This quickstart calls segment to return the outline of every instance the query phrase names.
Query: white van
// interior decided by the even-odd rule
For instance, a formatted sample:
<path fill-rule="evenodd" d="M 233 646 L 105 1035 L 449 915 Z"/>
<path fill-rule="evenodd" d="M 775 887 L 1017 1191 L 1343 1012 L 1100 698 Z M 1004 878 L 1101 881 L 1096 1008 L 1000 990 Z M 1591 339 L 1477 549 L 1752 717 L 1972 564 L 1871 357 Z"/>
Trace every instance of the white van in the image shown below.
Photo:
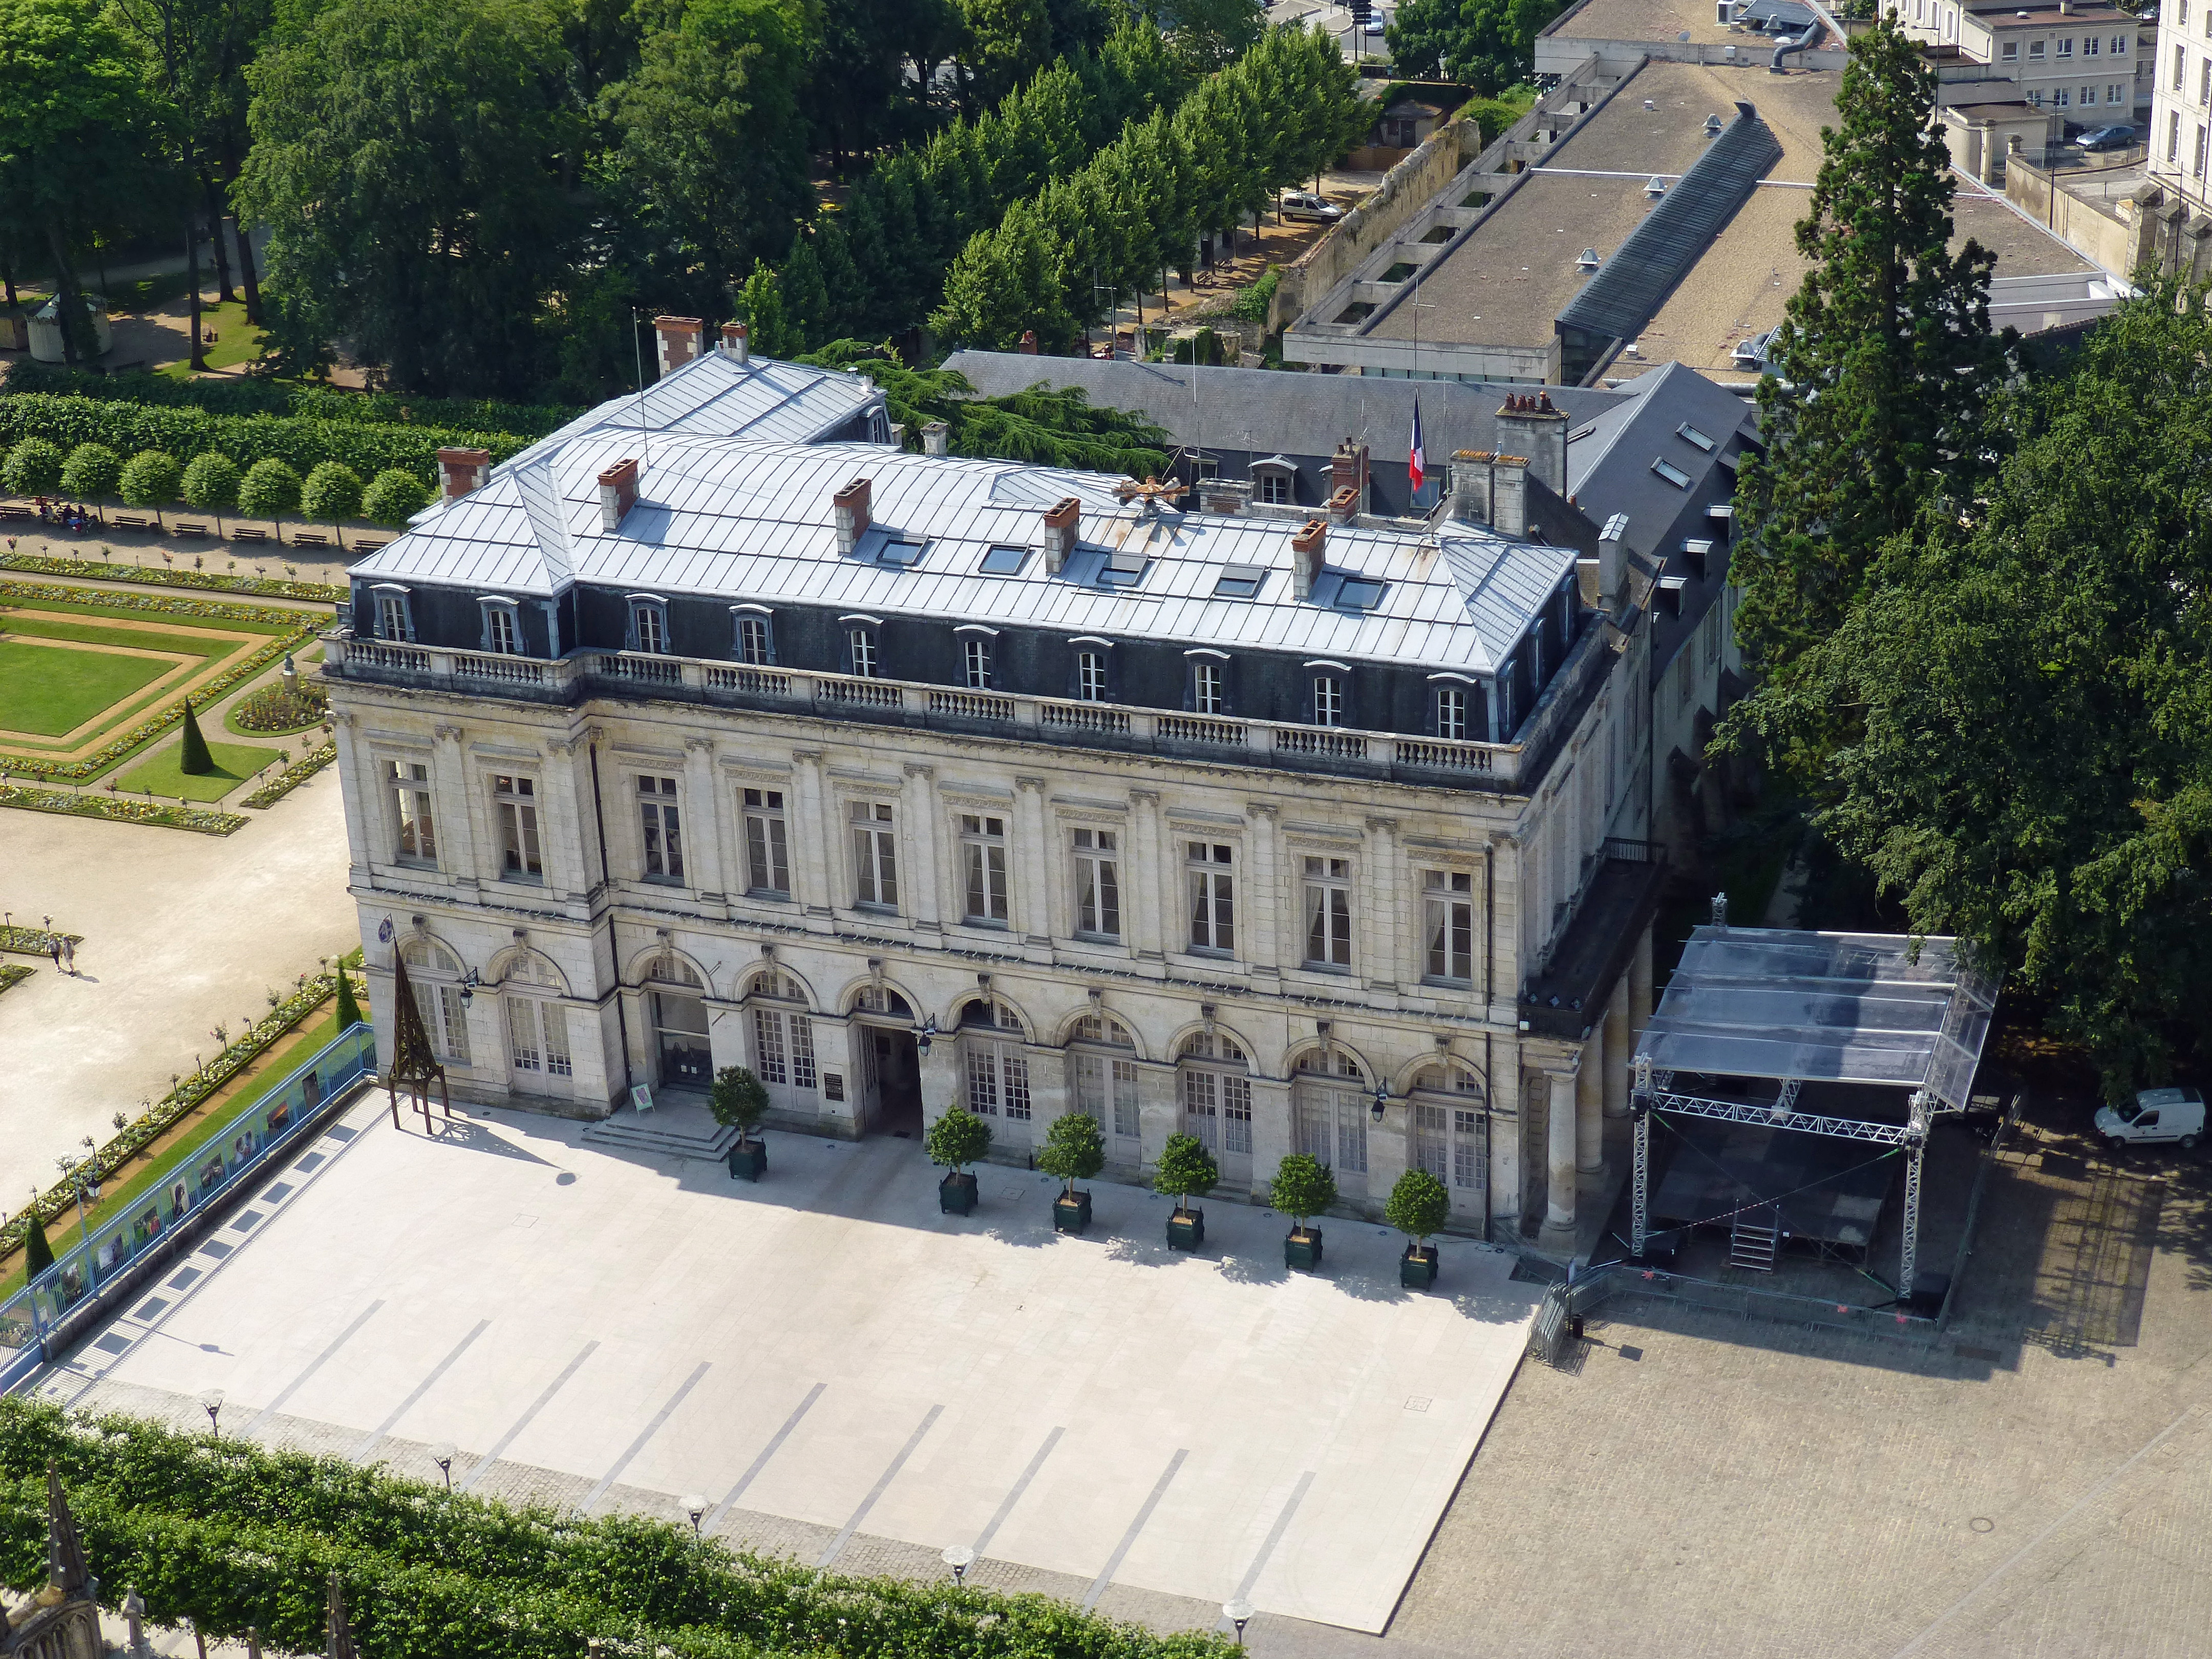
<path fill-rule="evenodd" d="M 2186 1150 L 2196 1146 L 2205 1128 L 2206 1109 L 2203 1092 L 2196 1088 L 2168 1087 L 2140 1091 L 2131 1104 L 2100 1108 L 2094 1115 L 2094 1127 L 2113 1150 L 2133 1145 L 2173 1143 Z"/>

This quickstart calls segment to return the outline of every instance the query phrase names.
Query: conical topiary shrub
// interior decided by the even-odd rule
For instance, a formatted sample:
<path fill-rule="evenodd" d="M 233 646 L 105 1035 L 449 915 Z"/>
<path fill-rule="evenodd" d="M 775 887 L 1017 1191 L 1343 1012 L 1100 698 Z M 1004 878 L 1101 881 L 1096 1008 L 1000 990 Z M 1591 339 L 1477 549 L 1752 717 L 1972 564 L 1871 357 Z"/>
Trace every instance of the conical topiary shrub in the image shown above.
<path fill-rule="evenodd" d="M 349 979 L 342 964 L 337 970 L 337 985 L 336 1002 L 336 1015 L 339 1030 L 343 1033 L 363 1018 Z"/>
<path fill-rule="evenodd" d="M 33 1279 L 53 1264 L 54 1257 L 37 1211 L 33 1208 L 28 1214 L 28 1228 L 25 1241 L 26 1279 Z"/>
<path fill-rule="evenodd" d="M 215 769 L 212 757 L 188 699 L 184 706 L 183 734 L 179 767 L 181 772 L 190 776 L 210 774 Z"/>

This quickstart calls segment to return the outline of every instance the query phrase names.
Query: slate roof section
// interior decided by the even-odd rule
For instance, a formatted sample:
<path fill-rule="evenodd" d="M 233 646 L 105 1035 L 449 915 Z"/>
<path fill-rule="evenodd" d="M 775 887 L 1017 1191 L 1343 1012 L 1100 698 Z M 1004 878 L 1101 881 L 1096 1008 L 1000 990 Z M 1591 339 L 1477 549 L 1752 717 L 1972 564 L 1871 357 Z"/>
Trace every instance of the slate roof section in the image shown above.
<path fill-rule="evenodd" d="M 1736 115 L 1557 317 L 1557 325 L 1607 338 L 1633 339 L 1701 258 L 1784 154 L 1780 142 L 1748 102 L 1738 100 Z"/>

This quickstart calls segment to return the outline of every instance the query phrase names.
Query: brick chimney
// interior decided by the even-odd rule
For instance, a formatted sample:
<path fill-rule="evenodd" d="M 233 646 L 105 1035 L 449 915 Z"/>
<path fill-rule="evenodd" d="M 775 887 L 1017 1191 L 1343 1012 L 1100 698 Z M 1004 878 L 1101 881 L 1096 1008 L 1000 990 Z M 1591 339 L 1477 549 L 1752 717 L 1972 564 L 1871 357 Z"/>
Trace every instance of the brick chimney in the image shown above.
<path fill-rule="evenodd" d="M 1524 538 L 1528 532 L 1527 483 L 1530 463 L 1527 457 L 1498 453 L 1492 461 L 1492 525 L 1500 535 L 1516 539 Z"/>
<path fill-rule="evenodd" d="M 1340 525 L 1350 523 L 1358 516 L 1360 509 L 1359 490 L 1354 485 L 1346 484 L 1336 489 L 1327 501 L 1327 510 L 1329 521 Z"/>
<path fill-rule="evenodd" d="M 741 366 L 748 364 L 750 360 L 749 326 L 740 320 L 723 323 L 720 329 L 720 349 L 723 356 Z"/>
<path fill-rule="evenodd" d="M 1451 518 L 1464 523 L 1486 525 L 1490 521 L 1492 453 L 1465 450 L 1454 453 L 1449 464 Z"/>
<path fill-rule="evenodd" d="M 924 453 L 934 456 L 946 456 L 949 453 L 949 423 L 942 420 L 933 420 L 922 426 Z"/>
<path fill-rule="evenodd" d="M 436 451 L 441 476 L 441 493 L 443 500 L 457 499 L 481 487 L 487 480 L 492 458 L 489 451 L 478 448 L 444 447 Z"/>
<path fill-rule="evenodd" d="M 1331 458 L 1331 482 L 1332 502 L 1336 493 L 1348 487 L 1355 491 L 1355 513 L 1366 511 L 1369 478 L 1369 447 L 1364 442 L 1355 446 L 1348 436 L 1340 443 Z"/>
<path fill-rule="evenodd" d="M 1039 349 L 1037 339 L 1035 331 L 1024 331 L 1019 342 L 1018 349 L 1023 355 L 1037 356 Z"/>
<path fill-rule="evenodd" d="M 639 462 L 634 458 L 626 458 L 598 475 L 603 531 L 612 532 L 618 531 L 625 515 L 638 500 L 640 475 Z"/>
<path fill-rule="evenodd" d="M 1080 499 L 1071 496 L 1063 498 L 1042 514 L 1042 536 L 1048 574 L 1057 574 L 1077 546 L 1079 529 Z"/>
<path fill-rule="evenodd" d="M 1553 404 L 1546 390 L 1531 394 L 1510 394 L 1494 418 L 1499 446 L 1528 456 L 1529 472 L 1556 494 L 1564 496 L 1566 491 L 1566 434 L 1569 417 Z"/>
<path fill-rule="evenodd" d="M 662 378 L 701 356 L 703 347 L 703 324 L 698 318 L 661 316 L 654 319 L 657 339 L 657 362 Z"/>
<path fill-rule="evenodd" d="M 864 477 L 853 479 L 833 495 L 833 509 L 838 548 L 841 556 L 851 556 L 871 524 L 872 480 Z"/>
<path fill-rule="evenodd" d="M 1327 520 L 1313 517 L 1291 538 L 1293 594 L 1297 600 L 1309 599 L 1323 567 L 1325 558 Z"/>

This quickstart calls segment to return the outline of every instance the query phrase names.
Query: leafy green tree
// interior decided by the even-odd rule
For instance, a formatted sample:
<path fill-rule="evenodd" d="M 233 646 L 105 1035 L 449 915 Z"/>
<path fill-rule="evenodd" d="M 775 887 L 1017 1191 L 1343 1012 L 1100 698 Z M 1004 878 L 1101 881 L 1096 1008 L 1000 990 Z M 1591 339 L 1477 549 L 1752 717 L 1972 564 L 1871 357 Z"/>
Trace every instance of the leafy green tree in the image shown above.
<path fill-rule="evenodd" d="M 1448 79 L 1467 84 L 1486 96 L 1530 79 L 1534 69 L 1533 49 L 1535 39 L 1565 8 L 1567 0 L 1403 0 L 1385 27 L 1385 38 L 1395 70 L 1409 77 Z"/>
<path fill-rule="evenodd" d="M 1842 624 L 1795 659 L 1790 696 L 1773 706 L 1777 745 L 1825 741 L 1834 707 L 1857 711 L 1853 740 L 1834 750 L 1820 829 L 1901 902 L 1913 932 L 1961 934 L 1981 964 L 2045 1008 L 2057 1035 L 2085 1046 L 2113 1096 L 2168 1079 L 2179 1058 L 2212 1052 L 2212 525 L 2203 511 L 2203 480 L 2212 470 L 2212 325 L 2204 290 L 2154 280 L 2090 335 L 2074 366 L 2000 402 L 1990 446 L 2008 454 L 1968 512 L 1940 497 L 1876 555 Z"/>
<path fill-rule="evenodd" d="M 188 775 L 204 775 L 214 771 L 214 762 L 190 701 L 186 700 L 183 706 L 182 732 L 179 764 L 180 772 Z"/>
<path fill-rule="evenodd" d="M 362 504 L 363 487 L 358 475 L 341 462 L 324 460 L 309 472 L 301 490 L 301 510 L 307 520 L 331 523 L 335 530 L 341 520 L 356 518 Z"/>
<path fill-rule="evenodd" d="M 114 495 L 118 489 L 122 462 L 115 451 L 103 444 L 90 442 L 77 445 L 69 455 L 61 470 L 58 482 L 64 493 L 80 501 L 98 501 Z"/>
<path fill-rule="evenodd" d="M 933 1163 L 957 1172 L 986 1156 L 994 1135 L 989 1123 L 955 1102 L 929 1127 L 925 1138 L 926 1151 Z"/>
<path fill-rule="evenodd" d="M 1911 522 L 1934 489 L 1968 501 L 1984 473 L 1981 412 L 2008 373 L 2011 335 L 1990 335 L 1987 292 L 1995 256 L 1972 242 L 1951 251 L 1953 185 L 1945 141 L 1932 119 L 1936 72 L 1892 16 L 1853 39 L 1838 102 L 1843 125 L 1822 131 L 1826 154 L 1796 245 L 1814 263 L 1790 302 L 1758 392 L 1765 453 L 1747 456 L 1735 496 L 1741 535 L 1730 572 L 1742 591 L 1737 635 L 1763 684 L 1729 722 L 1735 732 L 1759 726 L 1773 701 L 1790 695 L 1796 660 L 1848 615 L 1877 547 Z M 1785 757 L 1808 782 L 1848 723 L 1840 710 L 1835 732 Z"/>
<path fill-rule="evenodd" d="M 736 309 L 738 319 L 748 324 L 750 349 L 769 357 L 786 360 L 804 349 L 803 339 L 785 311 L 779 276 L 763 261 L 757 261 L 738 296 Z"/>
<path fill-rule="evenodd" d="M 709 1091 L 709 1109 L 720 1126 L 738 1129 L 740 1143 L 749 1142 L 769 1110 L 770 1103 L 765 1085 L 750 1069 L 737 1066 L 726 1066 L 718 1069 Z"/>
<path fill-rule="evenodd" d="M 139 452 L 124 465 L 119 480 L 119 493 L 126 505 L 138 509 L 153 508 L 157 512 L 177 501 L 181 490 L 182 471 L 177 459 L 165 451 L 149 449 Z"/>
<path fill-rule="evenodd" d="M 299 476 L 290 465 L 279 459 L 269 457 L 255 462 L 247 471 L 240 486 L 240 509 L 250 517 L 275 520 L 297 509 L 302 488 Z"/>
<path fill-rule="evenodd" d="M 388 468 L 378 472 L 362 493 L 362 512 L 370 521 L 394 528 L 402 526 L 427 504 L 428 494 L 423 484 L 415 474 L 399 468 Z"/>
<path fill-rule="evenodd" d="M 1449 1218 L 1449 1193 L 1440 1178 L 1426 1170 L 1409 1167 L 1396 1181 L 1386 1203 L 1385 1218 L 1389 1224 L 1406 1234 L 1412 1243 L 1425 1248 L 1430 1237 L 1443 1230 Z"/>
<path fill-rule="evenodd" d="M 1173 4 L 1158 9 L 1161 21 L 1170 29 L 1176 46 L 1198 73 L 1209 73 L 1231 61 L 1257 40 L 1267 27 L 1267 7 L 1262 0 L 1175 0 Z"/>
<path fill-rule="evenodd" d="M 1065 1194 L 1073 1199 L 1076 1181 L 1094 1177 L 1104 1165 L 1106 1148 L 1103 1134 L 1097 1120 L 1084 1112 L 1069 1112 L 1054 1120 L 1048 1131 L 1046 1144 L 1036 1154 L 1037 1167 L 1045 1173 L 1065 1181 Z"/>
<path fill-rule="evenodd" d="M 55 1259 L 40 1217 L 34 1206 L 27 1213 L 27 1225 L 24 1242 L 26 1281 L 33 1279 L 53 1266 Z"/>
<path fill-rule="evenodd" d="M 240 472 L 235 463 L 222 453 L 209 450 L 193 457 L 183 471 L 182 491 L 185 501 L 197 510 L 211 513 L 218 515 L 236 507 L 241 485 Z"/>
<path fill-rule="evenodd" d="M 56 277 L 65 357 L 72 366 L 98 355 L 92 324 L 83 307 L 71 246 L 106 204 L 126 200 L 143 189 L 155 122 L 147 98 L 143 62 L 135 44 L 115 26 L 97 0 L 0 0 L 0 232 L 30 232 L 43 244 Z"/>
<path fill-rule="evenodd" d="M 940 62 L 955 49 L 963 25 L 954 0 L 823 0 L 817 27 L 811 32 L 808 113 L 814 125 L 816 147 L 828 153 L 834 168 L 842 174 L 849 155 L 910 135 L 927 115 L 921 87 L 908 69 Z"/>
<path fill-rule="evenodd" d="M 1045 0 L 957 0 L 966 35 L 960 53 L 969 106 L 994 104 L 1048 62 L 1052 42 L 1052 24 Z"/>
<path fill-rule="evenodd" d="M 325 362 L 331 340 L 343 335 L 389 385 L 411 392 L 520 394 L 536 389 L 552 362 L 540 328 L 550 294 L 567 276 L 582 201 L 563 185 L 587 128 L 562 106 L 562 44 L 554 13 L 536 0 L 337 0 L 264 49 L 248 72 L 253 145 L 234 195 L 244 210 L 269 226 L 270 330 L 281 360 L 295 369 Z"/>
<path fill-rule="evenodd" d="M 1293 1153 L 1283 1158 L 1269 1189 L 1272 1206 L 1293 1218 L 1295 1233 L 1304 1234 L 1306 1222 L 1312 1217 L 1324 1212 L 1337 1201 L 1338 1191 L 1332 1170 L 1310 1154 Z"/>
<path fill-rule="evenodd" d="M 21 440 L 7 451 L 5 464 L 0 466 L 0 479 L 9 492 L 20 496 L 46 493 L 55 489 L 61 479 L 65 459 L 60 448 L 44 438 L 33 437 Z"/>
<path fill-rule="evenodd" d="M 1188 1199 L 1206 1196 L 1219 1182 L 1219 1171 L 1215 1159 L 1196 1136 L 1178 1133 L 1167 1138 L 1155 1168 L 1153 1185 L 1156 1191 L 1176 1199 L 1176 1214 L 1187 1213 Z"/>
<path fill-rule="evenodd" d="M 364 1019 L 353 988 L 351 979 L 341 963 L 336 969 L 337 985 L 335 1013 L 338 1030 L 343 1033 Z"/>
<path fill-rule="evenodd" d="M 650 243 L 674 248 L 661 280 L 690 305 L 704 310 L 760 258 L 781 258 L 813 205 L 805 118 L 798 104 L 810 51 L 805 10 L 780 0 L 691 0 L 672 23 L 644 36 L 637 72 L 608 90 L 603 103 L 620 144 L 610 162 L 616 190 L 638 195 Z"/>

